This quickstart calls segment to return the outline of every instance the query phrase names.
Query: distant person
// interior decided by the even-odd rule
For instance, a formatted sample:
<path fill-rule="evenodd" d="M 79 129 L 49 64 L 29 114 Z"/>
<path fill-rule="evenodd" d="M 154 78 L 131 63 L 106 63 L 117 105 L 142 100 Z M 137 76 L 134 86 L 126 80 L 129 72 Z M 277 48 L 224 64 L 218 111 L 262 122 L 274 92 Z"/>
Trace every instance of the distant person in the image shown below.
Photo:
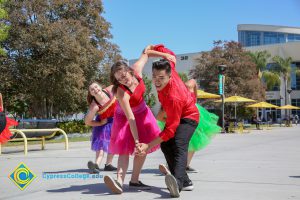
<path fill-rule="evenodd" d="M 253 114 L 252 118 L 251 119 L 252 124 L 255 124 L 256 128 L 256 129 L 260 130 L 260 122 L 262 122 L 258 119 L 257 115 Z"/>
<path fill-rule="evenodd" d="M 295 121 L 296 126 L 297 125 L 299 121 L 299 117 L 296 113 L 294 117 Z"/>
<path fill-rule="evenodd" d="M 113 154 L 109 153 L 108 149 L 110 141 L 111 135 L 111 129 L 113 121 L 113 117 L 115 110 L 116 104 L 116 100 L 111 90 L 112 86 L 103 89 L 101 85 L 97 82 L 94 82 L 89 86 L 87 99 L 89 106 L 89 110 L 85 118 L 85 124 L 93 127 L 92 131 L 91 142 L 91 149 L 96 152 L 95 162 L 89 161 L 88 163 L 88 167 L 91 171 L 91 173 L 99 173 L 100 169 L 99 167 L 102 160 L 104 156 L 105 151 L 107 155 L 106 163 L 104 167 L 104 171 L 115 171 L 118 169 L 112 165 Z"/>
<path fill-rule="evenodd" d="M 225 115 L 224 120 L 224 124 L 225 132 L 228 133 L 229 133 L 229 131 L 230 117 L 227 115 Z M 222 121 L 221 123 L 223 123 Z"/>
<path fill-rule="evenodd" d="M 271 123 L 272 123 L 273 119 L 272 118 L 272 114 L 269 112 L 267 115 L 268 122 Z"/>

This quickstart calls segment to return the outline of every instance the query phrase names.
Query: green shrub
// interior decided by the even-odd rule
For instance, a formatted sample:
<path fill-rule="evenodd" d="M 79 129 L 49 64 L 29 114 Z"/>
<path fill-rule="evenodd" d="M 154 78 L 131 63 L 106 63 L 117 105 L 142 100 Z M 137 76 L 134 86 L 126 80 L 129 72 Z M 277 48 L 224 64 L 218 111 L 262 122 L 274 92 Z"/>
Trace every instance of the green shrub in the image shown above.
<path fill-rule="evenodd" d="M 67 134 L 70 133 L 87 133 L 91 132 L 92 128 L 92 127 L 85 125 L 83 120 L 72 120 L 74 121 L 69 121 L 59 122 L 58 124 L 58 128 L 60 128 L 66 132 Z"/>

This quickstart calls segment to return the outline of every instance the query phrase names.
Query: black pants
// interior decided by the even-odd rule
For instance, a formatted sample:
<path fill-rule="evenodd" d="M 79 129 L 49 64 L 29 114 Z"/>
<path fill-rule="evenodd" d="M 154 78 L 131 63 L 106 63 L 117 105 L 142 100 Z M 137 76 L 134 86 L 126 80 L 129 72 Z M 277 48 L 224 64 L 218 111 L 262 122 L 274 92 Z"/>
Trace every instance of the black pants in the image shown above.
<path fill-rule="evenodd" d="M 186 172 L 188 149 L 189 142 L 198 124 L 196 121 L 189 119 L 181 119 L 180 123 L 175 133 L 175 137 L 170 139 L 170 140 L 161 143 L 161 149 L 164 154 L 165 157 L 168 164 L 168 166 L 172 175 L 176 178 L 179 188 L 180 192 L 182 188 L 182 187 L 188 183 L 191 182 Z"/>

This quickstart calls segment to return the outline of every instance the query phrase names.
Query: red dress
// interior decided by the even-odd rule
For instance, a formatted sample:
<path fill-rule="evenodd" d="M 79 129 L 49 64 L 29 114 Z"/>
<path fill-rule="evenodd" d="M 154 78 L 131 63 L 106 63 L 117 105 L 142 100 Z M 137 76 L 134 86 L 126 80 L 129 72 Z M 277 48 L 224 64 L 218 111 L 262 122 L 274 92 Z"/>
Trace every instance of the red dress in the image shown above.
<path fill-rule="evenodd" d="M 18 125 L 18 121 L 17 123 L 16 121 L 4 116 L 1 120 L 1 125 L 5 125 L 5 126 L 6 127 L 1 127 L 1 129 L 3 129 L 0 134 L 0 144 L 4 144 L 5 143 L 9 140 L 12 135 L 12 134 L 9 129 L 10 126 L 14 126 Z M 3 111 L 1 107 L 0 109 L 0 113 L 2 113 L 3 115 Z M 5 120 L 6 120 L 6 124 L 5 124 Z"/>
<path fill-rule="evenodd" d="M 139 142 L 144 143 L 148 143 L 155 139 L 155 138 L 159 136 L 160 130 L 157 124 L 154 116 L 150 109 L 146 104 L 143 98 L 143 95 L 145 91 L 145 85 L 141 77 L 136 73 L 135 76 L 139 82 L 137 86 L 134 91 L 130 91 L 126 86 L 122 85 L 119 86 L 120 88 L 130 95 L 129 103 L 135 118 L 139 140 Z M 112 154 L 125 155 L 130 155 L 134 153 L 135 145 L 133 137 L 131 131 L 129 123 L 126 116 L 119 103 L 118 102 L 114 117 L 114 121 L 112 126 L 111 137 L 110 143 L 109 150 Z M 147 152 L 150 153 L 158 149 L 160 145 L 157 145 Z"/>

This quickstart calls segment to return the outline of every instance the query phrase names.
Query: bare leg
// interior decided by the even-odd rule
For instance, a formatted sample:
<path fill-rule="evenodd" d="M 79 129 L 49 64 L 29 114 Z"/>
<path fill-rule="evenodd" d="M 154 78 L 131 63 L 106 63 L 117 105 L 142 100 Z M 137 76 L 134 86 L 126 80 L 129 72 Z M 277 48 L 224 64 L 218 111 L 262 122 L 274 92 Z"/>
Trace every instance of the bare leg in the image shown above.
<path fill-rule="evenodd" d="M 188 154 L 187 167 L 190 166 L 191 161 L 195 152 L 196 151 L 189 151 Z"/>
<path fill-rule="evenodd" d="M 114 154 L 107 153 L 109 154 L 107 154 L 106 165 L 111 164 L 112 164 L 112 159 L 113 161 Z"/>
<path fill-rule="evenodd" d="M 100 164 L 102 160 L 104 155 L 104 151 L 102 150 L 98 151 L 96 151 L 96 156 L 95 163 L 99 165 L 100 165 Z"/>
<path fill-rule="evenodd" d="M 117 177 L 117 181 L 122 185 L 123 185 L 126 173 L 128 169 L 129 159 L 129 155 L 119 155 L 118 162 Z"/>
<path fill-rule="evenodd" d="M 134 158 L 133 165 L 133 169 L 131 178 L 131 182 L 136 183 L 138 183 L 139 179 L 139 176 L 144 163 L 146 158 L 146 156 L 135 156 Z"/>

